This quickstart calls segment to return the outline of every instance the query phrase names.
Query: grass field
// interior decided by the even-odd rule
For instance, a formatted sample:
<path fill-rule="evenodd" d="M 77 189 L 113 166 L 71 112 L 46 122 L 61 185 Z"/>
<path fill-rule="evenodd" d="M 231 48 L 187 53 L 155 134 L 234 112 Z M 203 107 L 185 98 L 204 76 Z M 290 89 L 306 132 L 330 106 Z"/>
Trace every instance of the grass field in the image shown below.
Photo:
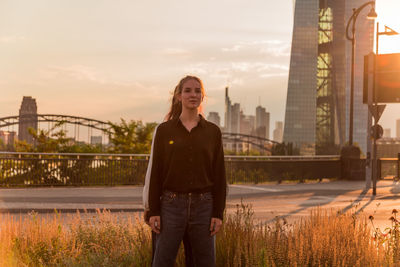
<path fill-rule="evenodd" d="M 284 220 L 277 218 L 274 223 L 267 225 L 253 219 L 253 213 L 250 206 L 243 204 L 237 206 L 236 214 L 226 215 L 223 229 L 217 236 L 217 266 L 400 266 L 399 225 L 396 216 L 398 211 L 394 210 L 391 219 L 392 227 L 382 231 L 373 227 L 373 217 L 368 218 L 348 212 L 343 214 L 334 210 L 313 209 L 309 216 L 289 224 Z M 0 266 L 150 266 L 151 258 L 151 238 L 149 227 L 138 217 L 121 216 L 105 211 L 99 211 L 95 214 L 74 214 L 69 221 L 62 220 L 60 214 L 55 213 L 48 218 L 32 214 L 23 220 L 8 214 L 0 215 Z M 183 249 L 181 248 L 177 260 L 177 266 L 184 266 Z"/>

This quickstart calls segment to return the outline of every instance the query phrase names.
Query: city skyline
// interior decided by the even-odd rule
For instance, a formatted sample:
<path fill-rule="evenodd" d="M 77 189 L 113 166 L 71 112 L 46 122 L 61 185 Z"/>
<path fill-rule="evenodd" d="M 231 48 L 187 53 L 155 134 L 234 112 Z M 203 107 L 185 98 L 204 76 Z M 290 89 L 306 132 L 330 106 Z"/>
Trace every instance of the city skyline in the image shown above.
<path fill-rule="evenodd" d="M 230 95 L 240 103 L 245 113 L 254 115 L 254 109 L 259 104 L 266 107 L 271 114 L 271 125 L 284 119 L 293 19 L 293 1 L 255 1 L 250 4 L 245 1 L 205 1 L 201 3 L 175 0 L 169 3 L 133 3 L 129 1 L 114 2 L 108 1 L 99 2 L 91 1 L 79 2 L 62 1 L 54 2 L 41 0 L 34 3 L 27 1 L 1 1 L 0 6 L 0 54 L 4 60 L 0 64 L 1 80 L 0 117 L 18 114 L 18 105 L 23 96 L 32 96 L 37 99 L 39 108 L 38 113 L 56 113 L 85 116 L 98 119 L 116 121 L 120 118 L 160 122 L 169 108 L 170 93 L 180 78 L 187 73 L 197 75 L 204 80 L 207 96 L 204 115 L 213 110 L 223 115 L 224 88 L 229 85 Z M 398 2 L 388 1 L 377 1 L 377 11 L 381 25 L 386 24 L 396 30 L 400 29 L 395 12 Z M 400 114 L 400 106 L 390 105 L 386 110 L 381 120 L 383 127 L 395 129 L 396 114 Z M 382 53 L 397 52 L 395 44 L 400 48 L 398 37 L 382 37 L 379 48 Z M 192 13 L 183 11 L 195 9 L 201 18 L 193 19 Z"/>

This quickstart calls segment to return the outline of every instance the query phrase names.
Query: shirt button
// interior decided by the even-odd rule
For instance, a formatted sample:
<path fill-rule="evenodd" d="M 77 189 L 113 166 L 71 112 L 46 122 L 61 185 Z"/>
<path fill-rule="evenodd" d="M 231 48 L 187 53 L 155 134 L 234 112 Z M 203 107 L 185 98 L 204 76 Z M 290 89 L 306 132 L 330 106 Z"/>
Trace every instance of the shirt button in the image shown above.
<path fill-rule="evenodd" d="M 192 162 L 194 160 L 191 158 L 189 158 L 189 162 Z"/>

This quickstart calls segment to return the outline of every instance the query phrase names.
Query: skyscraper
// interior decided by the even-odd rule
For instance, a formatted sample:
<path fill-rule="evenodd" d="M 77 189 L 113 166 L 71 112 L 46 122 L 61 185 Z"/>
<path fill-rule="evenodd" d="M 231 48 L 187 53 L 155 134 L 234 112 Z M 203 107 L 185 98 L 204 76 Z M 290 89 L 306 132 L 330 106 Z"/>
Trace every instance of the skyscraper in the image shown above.
<path fill-rule="evenodd" d="M 36 131 L 38 127 L 37 116 L 37 107 L 36 100 L 30 96 L 24 96 L 21 105 L 19 112 L 19 122 L 18 139 L 20 140 L 24 140 L 28 143 L 33 144 L 34 142 L 33 138 L 32 137 L 29 133 L 27 129 L 32 128 Z"/>
<path fill-rule="evenodd" d="M 226 87 L 225 90 L 225 117 L 224 128 L 225 132 L 234 133 L 240 133 L 240 104 L 235 102 L 232 106 L 228 93 L 228 87 Z"/>
<path fill-rule="evenodd" d="M 275 128 L 273 132 L 273 140 L 280 143 L 281 141 L 282 143 L 283 127 L 283 122 L 281 121 L 276 121 L 275 124 Z"/>
<path fill-rule="evenodd" d="M 251 115 L 246 115 L 242 112 L 244 111 L 240 111 L 240 133 L 243 134 L 249 135 L 253 135 L 254 130 L 255 126 L 255 116 Z"/>
<path fill-rule="evenodd" d="M 231 133 L 240 133 L 240 105 L 239 103 L 235 103 L 231 106 L 230 127 L 231 127 L 230 130 Z"/>
<path fill-rule="evenodd" d="M 267 113 L 265 108 L 261 106 L 257 106 L 256 109 L 256 135 L 260 137 L 269 139 L 270 123 L 270 116 L 269 112 L 268 111 Z"/>
<path fill-rule="evenodd" d="M 224 131 L 227 132 L 231 132 L 231 101 L 229 97 L 229 89 L 227 86 L 225 89 L 225 105 L 224 122 Z"/>
<path fill-rule="evenodd" d="M 302 149 L 313 147 L 316 154 L 338 154 L 338 148 L 348 141 L 351 56 L 351 44 L 346 38 L 346 25 L 352 13 L 352 9 L 368 2 L 364 0 L 296 0 L 295 4 L 294 23 L 287 98 L 283 142 L 291 142 Z M 366 152 L 367 140 L 367 107 L 362 102 L 363 68 L 363 56 L 372 51 L 373 41 L 373 21 L 367 20 L 366 15 L 370 10 L 366 8 L 358 17 L 356 25 L 356 36 L 354 112 L 354 142 L 358 144 L 363 152 Z"/>

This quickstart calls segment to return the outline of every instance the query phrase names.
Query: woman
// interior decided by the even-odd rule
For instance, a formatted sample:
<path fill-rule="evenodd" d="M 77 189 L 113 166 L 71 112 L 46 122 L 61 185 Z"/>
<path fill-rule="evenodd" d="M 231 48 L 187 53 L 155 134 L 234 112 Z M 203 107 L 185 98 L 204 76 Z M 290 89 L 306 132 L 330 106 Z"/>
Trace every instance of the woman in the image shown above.
<path fill-rule="evenodd" d="M 151 172 L 153 155 L 153 151 L 154 141 L 158 125 L 154 130 L 152 142 L 151 148 L 152 147 L 150 155 L 149 162 L 146 173 L 145 177 L 145 181 L 143 191 L 143 198 L 144 214 L 144 218 L 145 222 L 149 225 L 149 208 L 148 199 L 149 187 Z M 184 248 L 185 256 L 185 263 L 186 267 L 191 267 L 195 266 L 193 262 L 192 256 L 192 252 L 187 232 L 186 230 L 183 239 Z M 155 249 L 156 245 L 156 234 L 153 230 L 152 233 L 152 258 L 154 258 Z"/>
<path fill-rule="evenodd" d="M 154 142 L 153 159 L 149 190 L 149 223 L 153 231 L 157 234 L 155 255 L 153 261 L 153 266 L 174 266 L 175 260 L 179 246 L 186 230 L 191 245 L 194 264 L 198 266 L 215 266 L 215 234 L 221 229 L 226 196 L 226 183 L 221 132 L 218 126 L 205 120 L 201 114 L 201 104 L 205 94 L 201 80 L 194 76 L 186 76 L 176 86 L 173 97 L 170 111 L 166 117 L 166 121 L 158 126 Z"/>

